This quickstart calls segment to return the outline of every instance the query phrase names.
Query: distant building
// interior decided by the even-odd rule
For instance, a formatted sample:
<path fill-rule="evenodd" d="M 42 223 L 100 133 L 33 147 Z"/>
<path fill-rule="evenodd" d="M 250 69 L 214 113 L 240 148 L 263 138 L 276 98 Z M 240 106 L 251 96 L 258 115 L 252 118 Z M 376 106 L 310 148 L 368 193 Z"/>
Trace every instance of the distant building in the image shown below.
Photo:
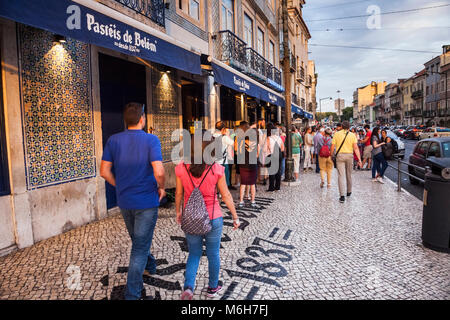
<path fill-rule="evenodd" d="M 337 115 L 340 116 L 342 115 L 342 112 L 345 107 L 345 99 L 344 99 L 338 98 L 340 99 L 335 99 L 334 104 L 335 102 L 335 110 Z"/>
<path fill-rule="evenodd" d="M 383 94 L 385 90 L 386 85 L 386 81 L 378 82 L 372 81 L 370 84 L 356 89 L 353 96 L 353 117 L 356 121 L 360 123 L 364 121 L 364 111 L 365 107 L 373 104 L 375 96 L 379 94 Z"/>

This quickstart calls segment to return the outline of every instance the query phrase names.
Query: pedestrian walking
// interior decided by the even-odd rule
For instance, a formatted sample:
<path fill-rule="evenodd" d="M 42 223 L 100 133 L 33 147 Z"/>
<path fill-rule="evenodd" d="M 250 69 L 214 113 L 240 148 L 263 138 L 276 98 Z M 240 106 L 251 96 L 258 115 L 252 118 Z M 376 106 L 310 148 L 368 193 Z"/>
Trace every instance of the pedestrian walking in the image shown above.
<path fill-rule="evenodd" d="M 228 188 L 232 190 L 236 190 L 236 188 L 232 187 L 231 180 L 231 165 L 234 159 L 233 148 L 234 150 L 234 140 L 230 136 L 229 130 L 226 127 L 224 121 L 218 121 L 215 126 L 216 132 L 212 135 L 216 139 L 220 139 L 222 151 L 222 153 L 215 158 L 217 158 L 216 163 L 220 164 L 220 165 L 224 166 L 225 170 L 225 175 L 227 183 Z"/>
<path fill-rule="evenodd" d="M 280 190 L 281 182 L 281 164 L 284 157 L 285 150 L 284 145 L 279 135 L 275 126 L 270 122 L 267 127 L 267 141 L 266 145 L 268 157 L 270 158 L 270 168 L 268 168 L 269 172 L 269 187 L 268 192 Z M 275 166 L 275 170 L 273 166 Z"/>
<path fill-rule="evenodd" d="M 247 196 L 247 199 L 250 200 L 250 207 L 256 208 L 257 206 L 255 201 L 256 191 L 256 186 L 258 170 L 257 160 L 259 156 L 259 150 L 257 141 L 251 141 L 248 134 L 251 129 L 246 121 L 242 121 L 240 124 L 240 130 L 236 140 L 235 147 L 241 179 L 239 198 L 239 208 L 244 207 L 244 197 Z M 250 197 L 249 199 L 248 193 L 250 193 Z"/>
<path fill-rule="evenodd" d="M 325 175 L 327 178 L 327 188 L 331 187 L 331 180 L 332 176 L 333 162 L 331 158 L 332 132 L 333 131 L 329 128 L 323 131 L 325 135 L 319 140 L 317 146 L 319 150 L 319 157 L 318 161 L 319 161 L 321 181 L 320 186 L 322 188 L 324 187 L 325 179 Z"/>
<path fill-rule="evenodd" d="M 297 127 L 294 124 L 292 127 L 292 155 L 294 162 L 294 174 L 296 182 L 299 178 L 300 164 L 300 158 L 301 146 L 303 145 L 303 141 L 301 135 L 298 131 Z"/>
<path fill-rule="evenodd" d="M 314 155 L 316 166 L 316 173 L 320 173 L 319 158 L 319 151 L 318 144 L 319 140 L 323 140 L 323 138 L 325 134 L 325 130 L 323 127 L 319 126 L 318 132 L 315 135 L 313 139 L 314 149 Z"/>
<path fill-rule="evenodd" d="M 363 146 L 364 144 L 363 155 L 363 160 L 361 168 L 362 170 L 367 162 L 367 166 L 366 170 L 371 170 L 372 160 L 372 152 L 373 148 L 371 142 L 372 131 L 370 130 L 370 126 L 365 124 L 364 128 L 366 132 L 364 139 L 362 141 Z"/>
<path fill-rule="evenodd" d="M 313 146 L 313 140 L 312 131 L 311 127 L 307 127 L 305 131 L 304 146 L 305 155 L 304 164 L 304 171 L 311 169 L 312 171 L 311 153 L 311 149 Z"/>
<path fill-rule="evenodd" d="M 195 282 L 199 265 L 203 252 L 203 241 L 206 245 L 206 253 L 209 265 L 209 281 L 207 291 L 207 297 L 214 297 L 221 291 L 223 284 L 219 279 L 220 263 L 220 242 L 222 237 L 223 217 L 220 204 L 216 196 L 216 188 L 218 188 L 224 202 L 232 214 L 234 230 L 238 228 L 240 224 L 234 205 L 232 197 L 228 189 L 224 174 L 225 168 L 211 160 L 207 163 L 204 156 L 201 163 L 194 163 L 195 148 L 201 147 L 203 156 L 205 149 L 212 141 L 202 141 L 201 146 L 195 145 L 194 137 L 191 137 L 191 165 L 182 161 L 175 167 L 176 181 L 176 220 L 183 228 L 183 221 L 187 224 L 189 216 L 206 210 L 210 225 L 210 231 L 205 234 L 184 233 L 189 249 L 189 254 L 186 265 L 185 280 L 181 300 L 191 300 L 195 289 Z M 203 226 L 204 220 L 197 221 L 199 229 Z M 189 220 L 192 227 L 193 220 Z M 182 204 L 183 195 L 184 199 Z"/>
<path fill-rule="evenodd" d="M 387 169 L 388 165 L 387 161 L 384 157 L 382 150 L 382 146 L 387 144 L 386 142 L 382 142 L 380 136 L 380 127 L 375 127 L 372 132 L 371 143 L 373 148 L 372 153 L 373 157 L 372 176 L 372 181 L 376 182 L 377 181 L 384 184 L 384 180 L 383 179 L 385 170 Z"/>
<path fill-rule="evenodd" d="M 126 300 L 136 300 L 142 298 L 143 284 L 143 276 L 144 270 L 151 274 L 156 274 L 156 261 L 150 250 L 155 226 L 157 220 L 159 203 L 166 194 L 164 190 L 165 184 L 165 174 L 163 165 L 160 140 L 154 134 L 149 134 L 144 131 L 146 119 L 143 104 L 130 103 L 125 106 L 123 116 L 127 129 L 123 132 L 114 135 L 109 138 L 105 146 L 101 163 L 100 174 L 109 184 L 116 187 L 117 201 L 132 243 L 125 295 Z"/>
<path fill-rule="evenodd" d="M 345 189 L 347 192 L 347 197 L 351 196 L 352 190 L 352 176 L 353 156 L 353 152 L 355 152 L 358 158 L 358 164 L 361 165 L 361 158 L 357 144 L 357 140 L 355 135 L 349 131 L 350 126 L 348 121 L 343 121 L 342 126 L 342 130 L 336 133 L 332 140 L 331 153 L 332 155 L 336 149 L 336 165 L 338 172 L 338 176 L 339 192 L 340 196 L 339 200 L 341 203 L 345 202 Z"/>

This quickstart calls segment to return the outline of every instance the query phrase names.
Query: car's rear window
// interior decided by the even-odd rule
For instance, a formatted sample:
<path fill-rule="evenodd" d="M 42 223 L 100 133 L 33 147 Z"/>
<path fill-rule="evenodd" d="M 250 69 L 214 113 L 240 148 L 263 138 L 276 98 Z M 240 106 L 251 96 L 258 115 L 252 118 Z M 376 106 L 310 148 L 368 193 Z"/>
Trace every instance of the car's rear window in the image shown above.
<path fill-rule="evenodd" d="M 443 153 L 443 157 L 446 158 L 450 158 L 450 142 L 444 142 L 442 145 Z"/>
<path fill-rule="evenodd" d="M 437 132 L 450 132 L 450 128 L 439 128 L 438 127 Z"/>

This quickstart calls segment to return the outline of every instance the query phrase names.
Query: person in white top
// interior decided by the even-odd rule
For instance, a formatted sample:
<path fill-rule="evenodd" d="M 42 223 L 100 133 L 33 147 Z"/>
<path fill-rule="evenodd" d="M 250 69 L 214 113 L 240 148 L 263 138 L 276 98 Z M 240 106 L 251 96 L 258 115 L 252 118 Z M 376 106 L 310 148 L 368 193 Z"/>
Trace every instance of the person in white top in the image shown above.
<path fill-rule="evenodd" d="M 284 144 L 279 134 L 279 130 L 270 122 L 267 127 L 267 146 L 266 146 L 268 157 L 270 158 L 270 162 L 268 170 L 269 172 L 269 189 L 266 191 L 273 191 L 280 190 L 281 182 L 281 168 L 285 150 Z"/>
<path fill-rule="evenodd" d="M 304 142 L 305 159 L 304 160 L 304 171 L 308 170 L 306 169 L 311 169 L 312 171 L 311 151 L 313 146 L 313 138 L 312 131 L 311 127 L 307 127 Z"/>
<path fill-rule="evenodd" d="M 216 155 L 216 163 L 221 165 L 225 167 L 225 175 L 227 184 L 229 189 L 236 190 L 231 184 L 231 173 L 230 166 L 231 168 L 230 162 L 232 163 L 234 159 L 234 140 L 230 136 L 229 131 L 226 127 L 223 121 L 218 121 L 215 126 L 216 130 L 212 137 L 217 138 L 221 137 L 222 145 L 222 155 Z"/>

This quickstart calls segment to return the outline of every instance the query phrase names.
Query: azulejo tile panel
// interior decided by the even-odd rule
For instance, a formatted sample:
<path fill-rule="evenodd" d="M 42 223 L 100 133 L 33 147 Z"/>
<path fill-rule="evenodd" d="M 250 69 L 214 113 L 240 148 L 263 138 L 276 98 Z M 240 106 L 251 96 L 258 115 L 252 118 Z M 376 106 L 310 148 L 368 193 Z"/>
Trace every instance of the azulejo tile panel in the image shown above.
<path fill-rule="evenodd" d="M 27 173 L 27 187 L 30 189 L 96 176 L 93 122 L 93 114 L 90 96 L 89 61 L 89 50 L 88 45 L 68 38 L 66 43 L 60 44 L 53 43 L 53 34 L 45 31 L 26 26 L 20 25 L 18 30 L 20 51 L 20 65 L 25 152 Z"/>

